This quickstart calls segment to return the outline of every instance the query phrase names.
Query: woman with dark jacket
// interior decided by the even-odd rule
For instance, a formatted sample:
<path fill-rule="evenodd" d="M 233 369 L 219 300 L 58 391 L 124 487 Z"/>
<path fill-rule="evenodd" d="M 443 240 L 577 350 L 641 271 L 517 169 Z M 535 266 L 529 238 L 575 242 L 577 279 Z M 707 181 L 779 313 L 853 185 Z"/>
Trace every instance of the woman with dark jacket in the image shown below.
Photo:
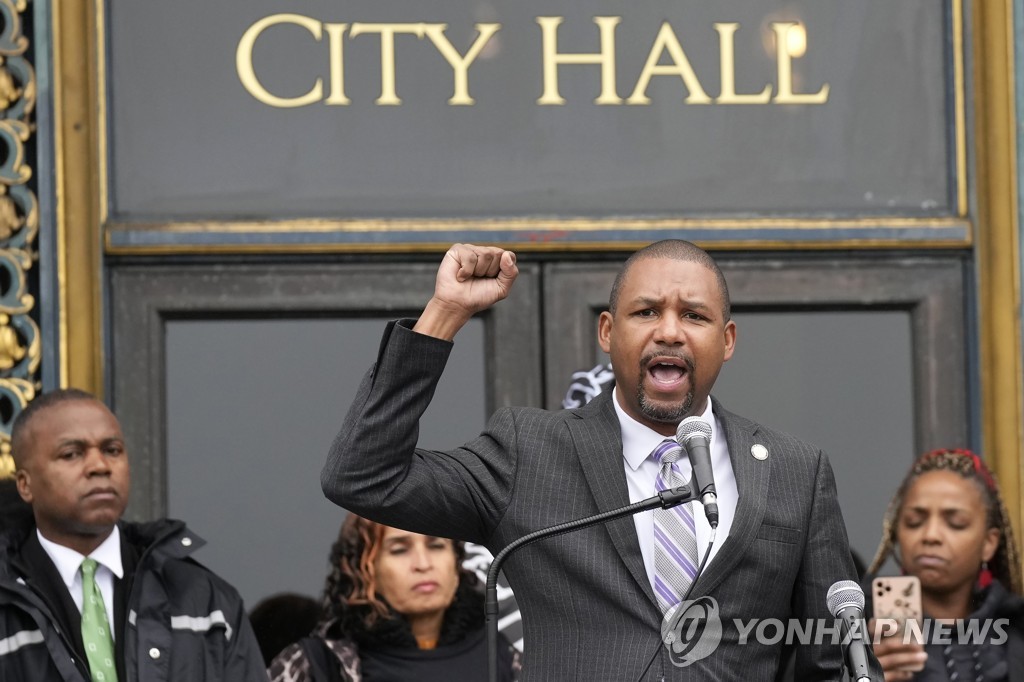
<path fill-rule="evenodd" d="M 885 673 L 885 680 L 913 680 L 917 682 L 1024 682 L 1024 600 L 1021 596 L 1021 564 L 1010 521 L 993 476 L 982 460 L 971 451 L 946 449 L 930 452 L 917 460 L 891 502 L 884 521 L 882 542 L 868 573 L 873 575 L 891 555 L 905 574 L 919 577 L 924 618 L 922 643 L 898 634 L 877 640 L 874 651 Z"/>
<path fill-rule="evenodd" d="M 323 601 L 323 619 L 311 637 L 285 649 L 271 664 L 270 675 L 274 682 L 369 682 L 407 680 L 419 682 L 487 680 L 487 657 L 482 592 L 476 575 L 462 567 L 464 544 L 447 539 L 422 535 L 385 526 L 351 514 L 346 519 L 330 554 L 331 572 L 327 578 Z M 518 653 L 503 639 L 499 645 L 499 680 L 512 681 L 519 666 Z"/>

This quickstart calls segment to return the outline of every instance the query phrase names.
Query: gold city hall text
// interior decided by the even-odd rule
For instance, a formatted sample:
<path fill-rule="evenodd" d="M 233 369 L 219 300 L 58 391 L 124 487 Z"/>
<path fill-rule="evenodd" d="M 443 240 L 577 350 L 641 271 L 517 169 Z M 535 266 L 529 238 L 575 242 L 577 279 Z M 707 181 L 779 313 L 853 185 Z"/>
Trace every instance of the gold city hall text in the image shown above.
<path fill-rule="evenodd" d="M 379 40 L 380 92 L 374 103 L 383 106 L 402 105 L 396 83 L 396 41 L 415 39 L 428 42 L 451 67 L 453 82 L 448 105 L 471 106 L 476 103 L 470 88 L 470 71 L 488 44 L 503 27 L 498 23 L 476 23 L 476 37 L 463 53 L 448 40 L 446 23 L 328 23 L 304 15 L 283 13 L 268 16 L 253 23 L 243 34 L 236 48 L 236 68 L 242 86 L 258 101 L 271 107 L 290 108 L 313 105 L 342 106 L 352 104 L 345 87 L 346 68 L 371 68 L 345 62 L 345 44 L 357 40 Z M 652 41 L 644 66 L 634 81 L 630 74 L 622 74 L 616 59 L 616 31 L 623 17 L 603 16 L 592 18 L 597 30 L 593 52 L 566 52 L 559 44 L 559 29 L 564 17 L 536 17 L 541 55 L 540 96 L 535 100 L 538 105 L 564 105 L 566 101 L 559 89 L 560 79 L 573 78 L 573 70 L 598 68 L 600 76 L 600 90 L 593 102 L 598 105 L 647 105 L 652 101 L 647 92 L 654 76 L 679 78 L 684 103 L 696 105 L 823 104 L 829 100 L 829 83 L 820 84 L 815 92 L 796 93 L 794 86 L 793 64 L 806 50 L 807 35 L 803 25 L 795 22 L 773 22 L 769 24 L 774 41 L 775 83 L 766 83 L 759 92 L 737 92 L 735 45 L 739 33 L 746 40 L 761 40 L 756 30 L 742 31 L 738 23 L 713 23 L 713 29 L 718 35 L 719 92 L 710 94 L 701 81 L 709 76 L 695 71 L 672 24 L 664 21 Z M 309 73 L 296 73 L 293 78 L 312 84 L 302 95 L 284 96 L 272 92 L 262 84 L 253 64 L 253 49 L 264 34 L 286 24 L 302 28 L 314 42 L 325 43 L 324 62 Z M 633 88 L 620 90 L 620 81 L 628 78 Z"/>

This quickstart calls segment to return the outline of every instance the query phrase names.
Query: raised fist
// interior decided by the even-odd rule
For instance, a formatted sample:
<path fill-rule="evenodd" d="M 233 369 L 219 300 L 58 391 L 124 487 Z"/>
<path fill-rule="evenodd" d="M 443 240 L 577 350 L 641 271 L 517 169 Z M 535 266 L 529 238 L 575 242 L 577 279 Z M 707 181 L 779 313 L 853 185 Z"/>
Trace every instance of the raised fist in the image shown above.
<path fill-rule="evenodd" d="M 413 330 L 448 340 L 476 313 L 486 309 L 507 296 L 518 274 L 515 253 L 496 247 L 455 244 L 447 251 L 437 272 L 434 294 Z"/>

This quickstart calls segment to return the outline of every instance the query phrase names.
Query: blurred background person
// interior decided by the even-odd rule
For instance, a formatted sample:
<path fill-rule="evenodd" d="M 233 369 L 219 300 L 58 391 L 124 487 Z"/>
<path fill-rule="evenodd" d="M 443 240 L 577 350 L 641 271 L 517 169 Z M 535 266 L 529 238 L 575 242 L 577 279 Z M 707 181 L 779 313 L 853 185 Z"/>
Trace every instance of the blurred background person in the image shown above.
<path fill-rule="evenodd" d="M 887 511 L 883 525 L 883 538 L 868 572 L 873 576 L 891 555 L 904 574 L 919 577 L 924 618 L 952 622 L 967 619 L 976 620 L 980 626 L 1005 618 L 1006 642 L 998 645 L 999 629 L 990 627 L 980 641 L 959 638 L 954 624 L 950 643 L 937 643 L 926 634 L 924 645 L 897 636 L 884 638 L 875 645 L 875 652 L 888 680 L 994 682 L 1024 680 L 1024 600 L 1022 596 L 1020 560 L 1010 521 L 994 477 L 979 456 L 967 450 L 936 450 L 920 457 L 900 486 Z"/>
<path fill-rule="evenodd" d="M 285 647 L 298 641 L 311 633 L 319 621 L 320 615 L 320 607 L 316 599 L 308 596 L 294 593 L 279 593 L 261 600 L 251 611 L 249 617 L 266 666 L 269 667 L 272 661 Z"/>
<path fill-rule="evenodd" d="M 334 681 L 371 682 L 382 680 L 410 680 L 434 682 L 485 680 L 488 672 L 482 589 L 474 572 L 461 567 L 465 555 L 463 543 L 437 537 L 422 535 L 382 525 L 349 513 L 332 548 L 323 601 L 323 619 L 312 636 L 288 647 L 271 663 L 270 676 L 276 682 Z M 499 680 L 513 680 L 519 665 L 518 654 L 503 637 L 499 643 Z"/>
<path fill-rule="evenodd" d="M 10 528 L 17 527 L 32 523 L 33 515 L 31 506 L 23 500 L 17 490 L 15 478 L 0 479 L 0 533 Z"/>

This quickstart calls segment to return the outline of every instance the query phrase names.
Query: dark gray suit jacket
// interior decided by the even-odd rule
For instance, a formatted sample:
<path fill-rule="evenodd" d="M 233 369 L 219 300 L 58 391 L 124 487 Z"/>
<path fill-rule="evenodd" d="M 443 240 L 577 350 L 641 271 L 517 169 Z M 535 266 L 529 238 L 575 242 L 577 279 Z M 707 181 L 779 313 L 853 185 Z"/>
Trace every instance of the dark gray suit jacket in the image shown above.
<path fill-rule="evenodd" d="M 674 666 L 661 639 L 662 616 L 647 578 L 633 521 L 629 518 L 540 542 L 512 555 L 504 570 L 523 613 L 526 680 L 545 681 L 713 680 L 754 682 L 775 680 L 784 643 L 757 644 L 753 629 L 744 645 L 734 620 L 807 618 L 832 620 L 824 597 L 835 580 L 856 579 L 830 464 L 819 449 L 730 413 L 716 402 L 713 408 L 725 432 L 740 497 L 729 537 L 694 585 L 691 597 L 710 596 L 717 602 L 722 623 L 722 642 L 712 654 L 685 667 Z M 452 344 L 411 332 L 404 322 L 388 326 L 376 364 L 365 377 L 322 471 L 323 492 L 335 503 L 377 521 L 421 533 L 464 539 L 485 545 L 494 553 L 528 532 L 629 504 L 621 447 L 620 427 L 608 392 L 576 410 L 556 411 L 505 407 L 494 413 L 483 435 L 455 450 L 440 452 L 417 449 L 418 420 L 430 401 Z M 796 680 L 839 680 L 843 678 L 840 646 L 797 646 Z M 763 461 L 750 455 L 753 444 L 762 444 L 770 455 Z"/>

